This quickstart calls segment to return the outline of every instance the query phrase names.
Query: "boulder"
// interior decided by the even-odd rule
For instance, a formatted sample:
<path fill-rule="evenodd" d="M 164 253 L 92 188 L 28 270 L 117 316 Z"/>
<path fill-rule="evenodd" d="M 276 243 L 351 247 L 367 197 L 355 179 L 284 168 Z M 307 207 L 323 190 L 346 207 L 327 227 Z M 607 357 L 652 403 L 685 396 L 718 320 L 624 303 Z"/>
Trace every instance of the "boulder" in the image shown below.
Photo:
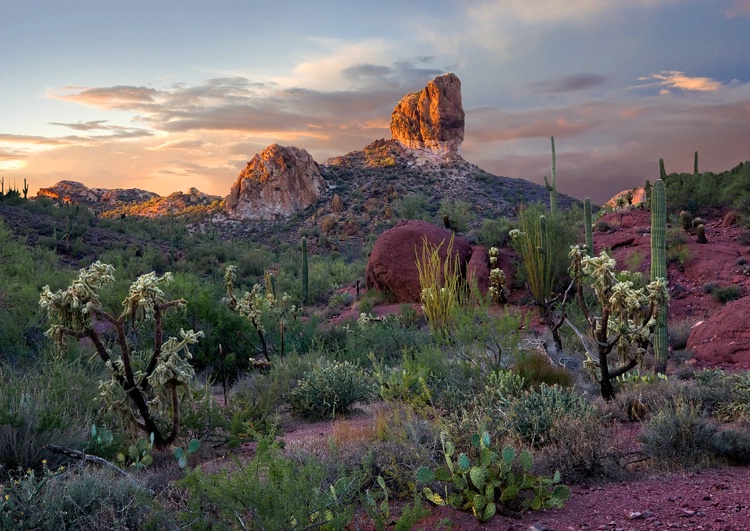
<path fill-rule="evenodd" d="M 460 79 L 454 74 L 450 73 L 437 77 L 428 83 L 423 90 L 404 96 L 393 111 L 390 125 L 392 138 L 413 149 L 427 150 L 447 159 L 460 159 L 460 147 L 464 137 L 464 111 L 462 107 L 461 88 Z"/>
<path fill-rule="evenodd" d="M 750 331 L 747 327 L 747 318 L 750 313 L 750 297 L 745 297 L 735 301 L 730 302 L 706 320 L 694 325 L 690 333 L 686 348 L 695 352 L 699 364 L 714 367 L 732 368 L 746 370 L 750 369 Z"/>
<path fill-rule="evenodd" d="M 443 244 L 440 250 L 440 256 L 444 260 L 447 254 L 446 248 L 453 232 L 423 221 L 410 220 L 400 222 L 392 228 L 382 233 L 375 243 L 366 267 L 366 282 L 368 288 L 392 294 L 398 302 L 420 302 L 421 291 L 418 270 L 416 264 L 417 256 L 421 256 L 424 237 L 429 243 L 435 245 Z M 452 249 L 458 256 L 461 273 L 465 277 L 467 265 L 472 255 L 472 247 L 462 238 L 456 236 Z"/>
<path fill-rule="evenodd" d="M 294 147 L 283 147 L 274 143 L 255 156 L 240 173 L 225 200 L 225 212 L 230 219 L 239 220 L 272 220 L 284 218 L 317 202 L 323 190 L 324 182 L 318 165 L 306 150 Z"/>

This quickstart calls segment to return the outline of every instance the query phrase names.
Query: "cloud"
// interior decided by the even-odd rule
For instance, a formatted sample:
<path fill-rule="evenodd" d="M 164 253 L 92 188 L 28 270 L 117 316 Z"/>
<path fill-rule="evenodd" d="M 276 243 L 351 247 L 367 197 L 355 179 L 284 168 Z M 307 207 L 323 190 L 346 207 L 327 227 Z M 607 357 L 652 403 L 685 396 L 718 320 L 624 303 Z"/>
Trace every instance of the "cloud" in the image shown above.
<path fill-rule="evenodd" d="M 169 149 L 188 149 L 201 148 L 206 144 L 200 140 L 175 140 L 173 141 L 168 141 L 156 146 L 145 148 L 152 151 L 157 151 Z"/>
<path fill-rule="evenodd" d="M 750 18 L 750 0 L 735 0 L 734 5 L 726 10 L 725 11 L 725 15 L 729 18 L 736 18 L 745 17 Z"/>
<path fill-rule="evenodd" d="M 0 161 L 9 160 L 16 160 L 20 158 L 22 158 L 26 155 L 24 155 L 15 151 L 8 151 L 0 149 Z"/>
<path fill-rule="evenodd" d="M 590 73 L 575 73 L 569 75 L 537 81 L 527 85 L 533 92 L 545 94 L 546 93 L 562 93 L 582 90 L 599 86 L 607 82 L 607 77 Z"/>
<path fill-rule="evenodd" d="M 720 82 L 707 77 L 691 77 L 680 71 L 662 71 L 660 73 L 638 78 L 637 80 L 647 82 L 634 87 L 639 89 L 652 88 L 656 87 L 660 89 L 660 94 L 668 94 L 671 89 L 678 89 L 683 91 L 696 92 L 713 92 L 718 90 L 723 87 Z"/>
<path fill-rule="evenodd" d="M 159 91 L 145 87 L 125 86 L 120 85 L 111 87 L 91 88 L 72 86 L 67 86 L 62 89 L 64 93 L 47 92 L 48 97 L 104 109 L 123 109 L 127 110 L 137 108 L 145 109 L 154 103 L 159 95 Z"/>
<path fill-rule="evenodd" d="M 74 138 L 69 137 L 63 138 L 59 138 L 31 135 L 4 134 L 0 133 L 0 142 L 20 144 L 27 144 L 47 146 L 57 146 L 70 144 L 74 142 Z"/>

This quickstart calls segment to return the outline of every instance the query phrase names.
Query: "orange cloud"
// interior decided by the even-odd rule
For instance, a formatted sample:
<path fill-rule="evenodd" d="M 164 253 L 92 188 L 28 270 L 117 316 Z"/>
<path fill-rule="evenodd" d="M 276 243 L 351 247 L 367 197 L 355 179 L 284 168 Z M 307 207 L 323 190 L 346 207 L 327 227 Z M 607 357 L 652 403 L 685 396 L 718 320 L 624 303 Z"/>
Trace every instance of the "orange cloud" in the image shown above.
<path fill-rule="evenodd" d="M 643 84 L 635 88 L 641 88 L 660 87 L 660 94 L 668 94 L 670 88 L 678 89 L 686 91 L 711 92 L 718 90 L 722 87 L 721 83 L 708 77 L 690 77 L 679 71 L 664 71 L 645 77 L 639 78 L 639 81 L 648 81 L 653 80 L 652 82 Z"/>

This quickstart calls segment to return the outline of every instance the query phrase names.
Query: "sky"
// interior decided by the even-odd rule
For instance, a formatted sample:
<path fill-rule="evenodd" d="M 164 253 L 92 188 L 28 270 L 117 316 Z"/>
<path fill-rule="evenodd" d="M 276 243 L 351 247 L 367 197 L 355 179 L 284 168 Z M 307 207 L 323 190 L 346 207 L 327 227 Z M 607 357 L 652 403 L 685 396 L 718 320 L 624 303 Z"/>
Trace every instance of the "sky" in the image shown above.
<path fill-rule="evenodd" d="M 693 153 L 698 150 L 700 171 L 724 171 L 750 158 L 750 0 L 343 0 L 201 0 L 3 0 L 0 4 L 0 175 L 7 184 L 28 182 L 30 195 L 65 178 L 99 188 L 140 188 L 164 195 L 191 187 L 224 197 L 248 160 L 272 143 L 305 148 L 320 163 L 390 136 L 390 112 L 405 94 L 420 90 L 434 77 L 453 71 L 460 79 L 466 120 L 462 157 L 491 173 L 541 183 L 551 170 L 550 136 L 555 136 L 558 191 L 602 203 L 618 192 L 658 178 L 658 158 L 664 158 L 667 172 L 693 170 Z"/>

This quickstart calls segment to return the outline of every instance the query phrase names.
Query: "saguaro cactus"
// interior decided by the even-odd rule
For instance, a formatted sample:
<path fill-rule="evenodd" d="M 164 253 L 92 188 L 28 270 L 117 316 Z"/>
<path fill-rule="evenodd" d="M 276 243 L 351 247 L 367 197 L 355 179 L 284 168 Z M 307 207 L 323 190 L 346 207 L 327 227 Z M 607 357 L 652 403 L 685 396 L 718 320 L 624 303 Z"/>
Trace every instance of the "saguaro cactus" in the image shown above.
<path fill-rule="evenodd" d="M 694 154 L 694 175 L 697 176 L 699 175 L 698 162 L 698 151 L 695 151 Z"/>
<path fill-rule="evenodd" d="M 302 274 L 301 272 L 302 279 L 302 299 L 304 304 L 308 304 L 309 290 L 308 255 L 307 245 L 307 241 L 306 237 L 302 237 Z"/>
<path fill-rule="evenodd" d="M 667 280 L 666 259 L 666 194 L 663 180 L 659 179 L 653 184 L 652 201 L 651 242 L 651 282 L 655 281 L 659 278 Z M 653 332 L 653 344 L 655 360 L 655 372 L 664 373 L 666 369 L 668 346 L 668 329 L 667 325 L 668 309 L 666 304 L 659 308 Z"/>
<path fill-rule="evenodd" d="M 551 137 L 552 161 L 552 171 L 551 184 L 548 182 L 546 174 L 544 177 L 545 186 L 550 194 L 550 211 L 553 215 L 557 212 L 558 198 L 558 193 L 556 185 L 556 156 L 555 151 L 554 136 Z"/>
<path fill-rule="evenodd" d="M 585 239 L 587 248 L 587 252 L 588 256 L 592 257 L 594 256 L 593 239 L 592 214 L 592 210 L 590 198 L 587 197 L 584 202 L 585 228 Z"/>

